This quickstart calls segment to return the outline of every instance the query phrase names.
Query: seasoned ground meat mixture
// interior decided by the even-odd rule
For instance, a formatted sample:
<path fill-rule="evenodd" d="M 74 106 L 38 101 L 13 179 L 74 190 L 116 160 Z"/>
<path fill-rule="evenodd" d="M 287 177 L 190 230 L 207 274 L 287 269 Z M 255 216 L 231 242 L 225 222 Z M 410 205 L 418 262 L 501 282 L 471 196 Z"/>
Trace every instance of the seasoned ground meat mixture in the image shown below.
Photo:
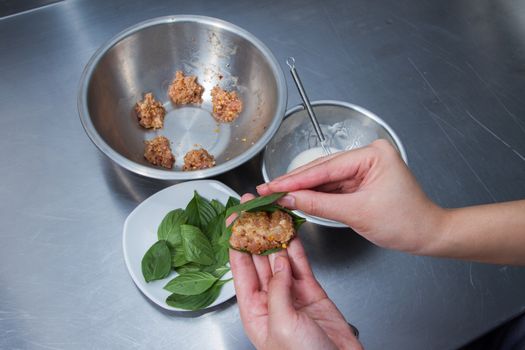
<path fill-rule="evenodd" d="M 169 88 L 168 94 L 173 103 L 178 105 L 183 104 L 202 104 L 202 95 L 205 89 L 201 85 L 197 83 L 197 76 L 185 76 L 182 71 L 176 71 L 176 76 Z"/>
<path fill-rule="evenodd" d="M 231 122 L 235 120 L 239 115 L 243 108 L 243 104 L 239 97 L 235 91 L 228 92 L 216 86 L 212 89 L 211 93 L 213 109 L 213 115 L 215 119 L 221 122 Z"/>
<path fill-rule="evenodd" d="M 231 246 L 236 249 L 247 251 L 253 254 L 260 254 L 270 249 L 281 248 L 286 248 L 289 242 L 293 237 L 295 233 L 291 216 L 283 211 L 278 210 L 272 213 L 264 212 L 243 212 L 233 225 L 232 230 L 232 234 L 229 241 Z"/>
<path fill-rule="evenodd" d="M 205 149 L 201 148 L 197 150 L 192 150 L 187 153 L 184 158 L 184 162 L 183 171 L 188 171 L 204 169 L 213 167 L 216 163 L 213 155 L 209 154 Z"/>
<path fill-rule="evenodd" d="M 161 166 L 168 169 L 172 169 L 173 165 L 175 162 L 175 158 L 171 151 L 170 144 L 169 140 L 163 136 L 158 136 L 153 139 L 149 141 L 145 141 L 145 147 L 144 156 L 148 162 L 152 163 L 150 164 Z"/>
<path fill-rule="evenodd" d="M 162 105 L 159 101 L 155 100 L 152 93 L 146 93 L 142 101 L 137 102 L 135 109 L 139 122 L 142 127 L 147 128 L 159 129 L 163 127 L 163 123 L 166 111 Z"/>

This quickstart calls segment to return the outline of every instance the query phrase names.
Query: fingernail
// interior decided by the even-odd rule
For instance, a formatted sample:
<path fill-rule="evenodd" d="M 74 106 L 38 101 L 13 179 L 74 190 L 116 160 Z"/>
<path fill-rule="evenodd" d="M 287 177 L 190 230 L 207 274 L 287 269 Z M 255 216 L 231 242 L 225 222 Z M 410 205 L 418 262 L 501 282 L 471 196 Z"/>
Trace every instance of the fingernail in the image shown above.
<path fill-rule="evenodd" d="M 272 271 L 273 274 L 274 270 L 274 266 L 275 258 L 275 254 L 270 254 L 269 256 L 268 254 L 269 264 L 270 262 L 270 267 Z"/>
<path fill-rule="evenodd" d="M 266 189 L 268 187 L 267 183 L 266 183 L 256 186 L 257 191 L 261 190 L 262 189 Z"/>
<path fill-rule="evenodd" d="M 274 273 L 276 273 L 282 271 L 284 268 L 284 258 L 282 257 L 278 256 L 275 258 L 274 265 Z"/>
<path fill-rule="evenodd" d="M 292 209 L 296 208 L 295 207 L 295 197 L 291 195 L 286 195 L 278 201 L 282 206 Z"/>

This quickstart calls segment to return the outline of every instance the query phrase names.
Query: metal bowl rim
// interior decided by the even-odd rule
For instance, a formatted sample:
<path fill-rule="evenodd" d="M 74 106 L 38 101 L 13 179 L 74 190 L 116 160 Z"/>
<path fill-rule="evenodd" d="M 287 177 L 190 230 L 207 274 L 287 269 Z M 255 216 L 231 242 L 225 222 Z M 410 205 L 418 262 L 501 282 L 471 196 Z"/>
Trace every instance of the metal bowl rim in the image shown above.
<path fill-rule="evenodd" d="M 287 102 L 287 88 L 284 74 L 276 58 L 267 46 L 251 33 L 232 23 L 212 17 L 195 15 L 169 15 L 146 20 L 125 29 L 111 38 L 96 50 L 86 65 L 81 76 L 77 98 L 77 106 L 81 123 L 86 133 L 97 148 L 119 165 L 132 172 L 148 177 L 166 180 L 186 180 L 206 178 L 221 174 L 239 166 L 252 158 L 263 149 L 277 131 L 284 116 Z M 278 91 L 276 112 L 271 123 L 258 141 L 243 153 L 215 167 L 198 171 L 186 172 L 157 169 L 137 163 L 123 156 L 104 141 L 97 131 L 89 115 L 87 103 L 87 96 L 88 86 L 96 66 L 109 49 L 125 38 L 143 29 L 162 24 L 174 23 L 177 22 L 193 22 L 205 24 L 232 32 L 242 37 L 255 46 L 263 55 L 267 59 L 268 63 L 276 78 Z"/>
<path fill-rule="evenodd" d="M 312 106 L 339 106 L 355 110 L 365 115 L 379 124 L 386 130 L 395 142 L 401 156 L 405 163 L 408 164 L 406 152 L 404 147 L 400 139 L 391 127 L 382 119 L 372 112 L 360 106 L 348 102 L 333 100 L 319 100 L 310 102 Z M 348 226 L 342 223 L 332 220 L 315 217 L 297 210 L 293 212 L 308 220 L 309 221 L 321 225 L 326 226 L 343 228 Z M 266 146 L 262 157 L 262 164 L 261 169 L 264 181 L 269 182 L 270 180 L 266 165 L 266 155 L 268 150 L 268 146 Z M 299 104 L 287 110 L 283 119 L 285 119 L 297 112 L 305 109 L 303 104 Z"/>

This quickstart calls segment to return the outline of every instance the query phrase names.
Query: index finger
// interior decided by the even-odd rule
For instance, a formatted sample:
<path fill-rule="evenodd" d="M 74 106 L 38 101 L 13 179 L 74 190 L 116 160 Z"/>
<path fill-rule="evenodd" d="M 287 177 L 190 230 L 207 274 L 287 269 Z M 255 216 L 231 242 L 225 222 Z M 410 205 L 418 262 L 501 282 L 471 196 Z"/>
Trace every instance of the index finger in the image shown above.
<path fill-rule="evenodd" d="M 308 169 L 312 167 L 326 162 L 336 157 L 341 155 L 342 152 L 339 152 L 326 156 L 321 157 L 314 160 L 295 169 L 278 177 L 270 182 L 280 181 Z M 265 196 L 270 194 L 273 192 L 269 188 L 267 182 L 256 187 L 257 191 L 261 196 Z"/>
<path fill-rule="evenodd" d="M 267 189 L 271 192 L 291 192 L 304 189 L 311 189 L 329 183 L 354 178 L 358 176 L 362 176 L 374 164 L 374 154 L 368 147 L 349 151 L 321 163 L 308 168 L 300 172 L 279 178 L 267 184 Z"/>
<path fill-rule="evenodd" d="M 259 280 L 253 260 L 250 254 L 245 253 L 230 249 L 229 255 L 230 259 L 230 265 L 234 279 L 234 285 L 239 303 L 243 304 L 251 298 L 253 294 L 260 290 Z M 255 197 L 250 194 L 244 194 L 241 198 L 241 202 L 245 202 Z M 236 213 L 226 219 L 226 226 L 230 225 L 236 217 Z"/>

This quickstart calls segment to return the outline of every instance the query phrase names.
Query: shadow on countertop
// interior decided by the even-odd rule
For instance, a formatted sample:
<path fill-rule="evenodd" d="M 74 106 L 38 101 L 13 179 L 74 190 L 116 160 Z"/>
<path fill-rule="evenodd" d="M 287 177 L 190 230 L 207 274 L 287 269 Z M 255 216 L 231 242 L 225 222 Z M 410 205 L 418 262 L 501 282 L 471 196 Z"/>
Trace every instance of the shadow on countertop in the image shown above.
<path fill-rule="evenodd" d="M 184 181 L 154 179 L 133 173 L 119 166 L 106 157 L 100 155 L 100 163 L 102 172 L 108 188 L 119 198 L 123 197 L 127 200 L 138 204 L 157 192 L 168 187 Z M 260 170 L 261 158 L 260 154 L 233 170 L 209 179 L 220 181 L 225 184 L 241 195 L 248 192 L 255 193 L 255 187 L 264 182 Z"/>
<path fill-rule="evenodd" d="M 357 261 L 374 254 L 375 246 L 369 242 L 350 228 L 334 228 L 321 226 L 311 223 L 306 223 L 300 230 L 300 238 L 304 246 L 309 259 L 312 265 L 329 265 L 333 267 L 346 267 L 351 265 Z"/>

